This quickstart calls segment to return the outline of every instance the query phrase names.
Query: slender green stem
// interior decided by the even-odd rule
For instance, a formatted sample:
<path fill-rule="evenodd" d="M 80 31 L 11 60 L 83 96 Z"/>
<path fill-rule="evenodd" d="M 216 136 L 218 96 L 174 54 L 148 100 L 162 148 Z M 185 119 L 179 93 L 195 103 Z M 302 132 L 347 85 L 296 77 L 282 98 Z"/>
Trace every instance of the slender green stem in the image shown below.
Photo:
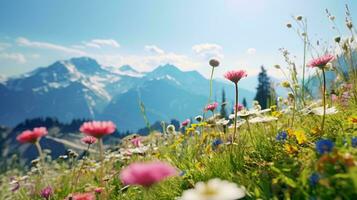
<path fill-rule="evenodd" d="M 208 104 L 209 104 L 212 96 L 212 90 L 213 80 L 214 68 L 216 67 L 212 67 L 210 78 L 210 91 L 208 100 Z"/>
<path fill-rule="evenodd" d="M 305 30 L 304 43 L 304 47 L 303 62 L 303 70 L 302 85 L 302 101 L 305 106 L 305 98 L 304 100 L 305 94 L 305 76 L 306 60 L 306 54 L 307 38 L 307 24 L 305 24 Z"/>
<path fill-rule="evenodd" d="M 235 139 L 237 128 L 237 116 L 238 108 L 237 110 L 238 100 L 238 85 L 239 84 L 235 83 L 235 102 L 234 109 L 235 107 L 234 111 L 235 110 L 234 127 L 234 131 L 232 140 L 232 144 L 235 140 Z"/>
<path fill-rule="evenodd" d="M 323 83 L 323 92 L 322 96 L 323 104 L 323 114 L 321 128 L 321 132 L 325 131 L 324 130 L 325 119 L 326 111 L 326 82 L 325 71 L 322 67 Z"/>
<path fill-rule="evenodd" d="M 40 158 L 41 163 L 42 162 L 44 162 L 44 160 L 41 146 L 40 145 L 39 141 L 36 141 L 35 144 L 36 147 Z"/>

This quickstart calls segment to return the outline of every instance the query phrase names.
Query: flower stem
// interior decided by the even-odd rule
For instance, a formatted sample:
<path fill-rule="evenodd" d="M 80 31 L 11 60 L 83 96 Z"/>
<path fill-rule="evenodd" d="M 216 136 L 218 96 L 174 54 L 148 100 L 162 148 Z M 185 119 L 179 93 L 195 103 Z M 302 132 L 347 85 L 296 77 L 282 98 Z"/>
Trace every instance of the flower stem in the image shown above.
<path fill-rule="evenodd" d="M 302 95 L 302 102 L 304 106 L 305 104 L 305 98 L 304 100 L 305 96 L 305 76 L 306 60 L 306 53 L 307 39 L 307 35 L 305 35 L 304 38 L 304 46 L 303 63 L 303 69 L 302 86 L 302 92 L 301 97 Z M 305 34 L 307 34 L 307 22 L 305 25 Z"/>
<path fill-rule="evenodd" d="M 322 98 L 323 102 L 323 114 L 321 126 L 321 132 L 325 131 L 324 130 L 325 119 L 326 111 L 326 82 L 325 71 L 322 67 L 323 83 L 323 92 L 322 96 L 323 100 Z"/>
<path fill-rule="evenodd" d="M 39 141 L 36 141 L 35 144 L 36 147 L 40 158 L 40 161 L 43 162 L 44 160 L 41 146 L 40 145 Z"/>
<path fill-rule="evenodd" d="M 103 142 L 102 138 L 98 138 L 98 142 L 99 152 L 99 159 L 102 163 L 103 159 Z"/>
<path fill-rule="evenodd" d="M 212 67 L 210 78 L 210 91 L 208 100 L 208 104 L 209 104 L 212 96 L 212 87 L 213 81 L 214 67 Z"/>
<path fill-rule="evenodd" d="M 235 83 L 235 107 L 234 111 L 235 110 L 234 126 L 234 131 L 232 140 L 232 144 L 235 140 L 235 139 L 237 128 L 237 116 L 238 108 L 237 110 L 238 100 L 238 85 L 239 84 Z"/>

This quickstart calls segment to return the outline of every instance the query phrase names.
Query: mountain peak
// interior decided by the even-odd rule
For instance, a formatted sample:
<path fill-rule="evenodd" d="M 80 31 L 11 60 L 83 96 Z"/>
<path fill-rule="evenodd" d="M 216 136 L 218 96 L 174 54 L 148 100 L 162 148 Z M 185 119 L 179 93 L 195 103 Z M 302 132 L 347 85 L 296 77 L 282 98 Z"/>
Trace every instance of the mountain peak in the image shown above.
<path fill-rule="evenodd" d="M 178 68 L 175 66 L 171 64 L 164 64 L 166 65 L 161 65 L 157 67 L 157 68 L 152 71 L 152 73 L 157 74 L 175 74 L 183 72 Z"/>
<path fill-rule="evenodd" d="M 86 74 L 95 74 L 95 73 L 103 71 L 102 67 L 97 63 L 97 61 L 89 57 L 78 57 L 74 58 L 71 58 L 68 62 L 72 63 L 76 68 L 79 71 Z"/>
<path fill-rule="evenodd" d="M 121 71 L 126 72 L 130 71 L 128 72 L 133 72 L 138 73 L 138 71 L 134 69 L 134 68 L 129 65 L 124 65 L 119 68 L 120 70 Z"/>

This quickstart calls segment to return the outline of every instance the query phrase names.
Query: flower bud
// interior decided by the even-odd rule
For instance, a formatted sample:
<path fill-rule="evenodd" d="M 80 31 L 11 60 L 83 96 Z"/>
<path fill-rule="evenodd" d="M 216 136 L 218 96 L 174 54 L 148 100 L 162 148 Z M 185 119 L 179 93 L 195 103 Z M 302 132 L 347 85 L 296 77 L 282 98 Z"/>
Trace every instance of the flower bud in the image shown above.
<path fill-rule="evenodd" d="M 349 29 L 352 29 L 353 26 L 352 21 L 348 21 L 347 20 L 346 25 Z"/>
<path fill-rule="evenodd" d="M 287 28 L 291 28 L 292 26 L 292 24 L 290 23 L 288 23 L 286 24 Z"/>
<path fill-rule="evenodd" d="M 332 21 L 336 20 L 335 19 L 335 16 L 331 15 L 330 17 L 329 15 L 329 19 Z"/>
<path fill-rule="evenodd" d="M 341 41 L 341 37 L 339 36 L 338 36 L 334 38 L 334 40 L 337 44 L 338 43 Z"/>
<path fill-rule="evenodd" d="M 296 17 L 296 20 L 301 21 L 303 17 L 300 15 Z"/>
<path fill-rule="evenodd" d="M 217 59 L 211 59 L 209 62 L 210 66 L 214 67 L 218 67 L 220 63 L 219 62 Z"/>
<path fill-rule="evenodd" d="M 280 69 L 281 68 L 280 65 L 277 64 L 273 66 L 277 69 Z"/>
<path fill-rule="evenodd" d="M 290 87 L 290 83 L 288 81 L 284 81 L 281 83 L 282 87 L 289 88 Z"/>

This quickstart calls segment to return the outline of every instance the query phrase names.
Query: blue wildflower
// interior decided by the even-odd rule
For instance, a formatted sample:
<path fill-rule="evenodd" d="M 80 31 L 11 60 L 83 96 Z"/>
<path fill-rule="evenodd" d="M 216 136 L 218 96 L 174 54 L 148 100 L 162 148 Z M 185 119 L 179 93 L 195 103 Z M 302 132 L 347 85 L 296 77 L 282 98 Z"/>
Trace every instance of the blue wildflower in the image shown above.
<path fill-rule="evenodd" d="M 357 148 L 357 137 L 355 136 L 356 137 L 352 137 L 351 141 L 352 147 Z"/>
<path fill-rule="evenodd" d="M 287 132 L 286 131 L 282 131 L 278 133 L 276 137 L 277 142 L 278 141 L 282 141 L 287 139 Z"/>
<path fill-rule="evenodd" d="M 309 181 L 311 186 L 314 187 L 318 184 L 320 179 L 320 175 L 318 173 L 314 172 L 315 173 L 311 174 L 310 178 L 309 176 Z"/>
<path fill-rule="evenodd" d="M 333 152 L 332 151 L 334 147 L 334 143 L 331 140 L 327 139 L 322 139 L 316 142 L 316 150 L 318 154 L 321 154 Z"/>
<path fill-rule="evenodd" d="M 215 139 L 212 144 L 212 148 L 215 149 L 221 144 L 224 142 L 220 139 Z"/>

